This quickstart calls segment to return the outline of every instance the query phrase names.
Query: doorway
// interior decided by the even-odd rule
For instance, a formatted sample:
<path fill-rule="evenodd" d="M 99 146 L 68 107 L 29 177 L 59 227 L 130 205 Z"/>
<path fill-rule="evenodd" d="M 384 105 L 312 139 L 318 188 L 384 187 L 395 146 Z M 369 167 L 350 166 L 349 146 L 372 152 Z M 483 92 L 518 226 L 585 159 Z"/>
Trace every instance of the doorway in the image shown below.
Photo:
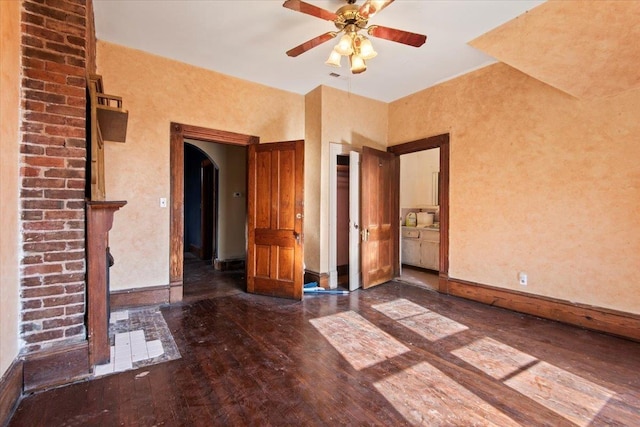
<path fill-rule="evenodd" d="M 229 146 L 241 146 L 246 153 L 246 146 L 259 143 L 259 138 L 255 136 L 239 134 L 230 132 L 176 123 L 171 123 L 170 128 L 171 137 L 170 144 L 170 232 L 169 274 L 170 286 L 169 303 L 183 301 L 183 282 L 185 245 L 184 244 L 184 205 L 185 197 L 184 174 L 185 142 L 197 145 L 201 143 L 216 143 Z M 237 203 L 243 205 L 246 209 L 246 202 L 242 203 L 242 191 L 233 191 L 230 195 Z M 222 227 L 218 227 L 219 241 Z M 220 256 L 220 245 L 218 244 L 216 249 Z M 218 210 L 222 216 L 222 206 Z M 222 181 L 221 175 L 218 181 Z"/>
<path fill-rule="evenodd" d="M 329 224 L 329 287 L 334 290 L 339 285 L 353 291 L 361 286 L 360 261 L 359 223 L 360 217 L 360 197 L 359 193 L 360 183 L 360 154 L 349 145 L 331 143 L 330 147 L 329 200 L 330 219 Z"/>
<path fill-rule="evenodd" d="M 349 266 L 351 262 L 349 249 L 349 220 L 349 206 L 350 194 L 349 190 L 350 180 L 350 165 L 349 156 L 345 155 L 338 155 L 336 169 L 336 261 L 337 283 L 338 287 L 345 288 L 349 288 Z M 358 260 L 353 260 L 353 262 L 358 262 Z"/>
<path fill-rule="evenodd" d="M 204 151 L 187 142 L 184 146 L 184 246 L 185 251 L 210 264 L 217 258 L 218 234 L 218 222 L 219 168 L 207 155 Z"/>
<path fill-rule="evenodd" d="M 387 152 L 392 153 L 397 156 L 438 148 L 439 152 L 438 158 L 439 168 L 436 197 L 439 213 L 439 247 L 436 254 L 439 271 L 431 273 L 428 279 L 431 286 L 440 292 L 446 292 L 449 264 L 449 151 L 449 134 L 442 134 L 393 146 L 387 148 Z M 337 213 L 338 197 L 337 187 L 338 173 L 338 157 L 348 153 L 355 154 L 358 159 L 357 152 L 351 151 L 351 146 L 333 143 L 330 146 L 330 204 L 329 239 L 329 282 L 331 287 L 337 286 L 338 280 L 337 255 L 338 233 L 336 225 L 338 221 Z M 359 188 L 359 159 L 350 165 L 350 189 Z M 350 214 L 350 230 L 357 240 L 357 234 L 352 231 L 358 228 L 360 219 L 359 213 L 354 215 Z M 400 271 L 400 257 L 398 252 L 397 257 L 397 266 L 398 276 Z M 360 256 L 358 252 L 357 263 L 350 262 L 350 266 L 359 264 Z M 354 249 L 351 249 L 349 257 L 353 258 Z M 354 199 L 353 193 L 349 195 L 350 199 Z M 402 233 L 398 232 L 398 241 Z M 396 242 L 399 251 L 400 247 L 399 242 Z M 359 244 L 355 244 L 356 248 L 359 249 Z M 354 198 L 359 200 L 359 195 Z M 350 285 L 350 290 L 355 290 Z M 358 282 L 357 278 L 354 282 Z"/>
<path fill-rule="evenodd" d="M 439 258 L 439 210 L 438 193 L 439 171 L 439 147 L 405 154 L 400 156 L 400 240 L 400 281 L 432 290 L 438 290 Z"/>
<path fill-rule="evenodd" d="M 448 133 L 434 136 L 390 147 L 386 150 L 398 156 L 439 148 L 439 153 L 438 157 L 439 171 L 436 182 L 437 193 L 432 200 L 437 203 L 438 220 L 439 224 L 438 233 L 439 246 L 436 255 L 438 259 L 433 261 L 438 266 L 437 277 L 434 272 L 428 276 L 428 270 L 424 276 L 420 270 L 415 275 L 419 281 L 426 281 L 431 288 L 446 293 L 449 265 L 449 194 L 450 172 L 450 137 Z M 434 184 L 434 179 L 426 180 Z"/>

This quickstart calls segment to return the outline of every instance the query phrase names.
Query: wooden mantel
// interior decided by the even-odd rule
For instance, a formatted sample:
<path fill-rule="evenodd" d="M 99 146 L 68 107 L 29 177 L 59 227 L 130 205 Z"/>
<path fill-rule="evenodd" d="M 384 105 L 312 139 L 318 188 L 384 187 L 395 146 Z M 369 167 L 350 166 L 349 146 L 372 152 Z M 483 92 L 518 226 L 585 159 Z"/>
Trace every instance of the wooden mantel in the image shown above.
<path fill-rule="evenodd" d="M 108 241 L 108 232 L 112 228 L 114 213 L 126 204 L 126 201 L 87 201 L 87 297 L 89 360 L 91 366 L 109 362 L 110 356 L 110 347 L 108 333 L 108 291 L 108 267 L 107 263 Z"/>

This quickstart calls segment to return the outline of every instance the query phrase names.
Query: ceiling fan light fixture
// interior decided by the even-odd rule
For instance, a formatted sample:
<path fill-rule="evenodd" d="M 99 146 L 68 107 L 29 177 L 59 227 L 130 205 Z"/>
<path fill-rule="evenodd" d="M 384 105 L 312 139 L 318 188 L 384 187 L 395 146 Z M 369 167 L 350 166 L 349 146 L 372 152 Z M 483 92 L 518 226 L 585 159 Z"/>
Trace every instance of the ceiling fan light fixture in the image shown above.
<path fill-rule="evenodd" d="M 371 59 L 378 55 L 374 49 L 372 44 L 370 40 L 364 36 L 359 36 L 359 52 L 362 59 L 367 60 Z"/>
<path fill-rule="evenodd" d="M 329 57 L 325 63 L 327 65 L 335 67 L 341 67 L 341 61 L 342 55 L 334 49 L 335 50 L 332 50 Z"/>
<path fill-rule="evenodd" d="M 346 34 L 341 37 L 339 43 L 335 46 L 334 50 L 341 55 L 348 56 L 353 53 L 353 39 L 350 34 Z"/>
<path fill-rule="evenodd" d="M 330 31 L 305 42 L 286 52 L 288 56 L 295 57 L 342 34 L 337 44 L 324 64 L 336 67 L 341 67 L 341 56 L 349 56 L 351 73 L 358 74 L 367 70 L 366 61 L 378 56 L 371 43 L 366 35 L 360 33 L 361 31 L 372 37 L 383 39 L 415 47 L 421 47 L 427 40 L 425 35 L 378 25 L 368 25 L 369 19 L 390 5 L 395 0 L 366 0 L 359 6 L 355 4 L 358 0 L 346 0 L 347 5 L 340 7 L 335 13 L 301 0 L 285 0 L 283 7 L 332 22 L 338 31 Z"/>
<path fill-rule="evenodd" d="M 359 74 L 363 72 L 367 69 L 365 61 L 360 55 L 355 54 L 351 55 L 350 54 L 351 72 L 354 74 Z"/>

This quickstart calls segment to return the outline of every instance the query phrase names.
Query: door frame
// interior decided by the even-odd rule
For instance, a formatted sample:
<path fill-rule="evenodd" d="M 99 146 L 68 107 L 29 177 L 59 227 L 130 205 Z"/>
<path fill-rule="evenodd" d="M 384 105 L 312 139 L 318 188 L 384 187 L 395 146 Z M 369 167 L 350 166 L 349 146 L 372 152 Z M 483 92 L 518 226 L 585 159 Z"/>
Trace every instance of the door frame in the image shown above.
<path fill-rule="evenodd" d="M 184 150 L 185 139 L 190 139 L 214 143 L 245 146 L 260 143 L 260 137 L 190 125 L 171 122 L 170 127 L 170 238 L 169 271 L 170 288 L 169 299 L 170 303 L 182 301 L 183 297 L 184 249 Z"/>
<path fill-rule="evenodd" d="M 440 172 L 439 186 L 440 226 L 440 247 L 439 258 L 440 262 L 439 281 L 439 292 L 446 293 L 447 289 L 449 265 L 449 214 L 450 210 L 449 201 L 450 177 L 450 133 L 445 133 L 388 147 L 387 151 L 393 153 L 397 156 L 435 148 L 440 148 L 440 154 L 439 162 Z M 398 258 L 397 263 L 399 267 L 400 261 L 398 252 Z"/>
<path fill-rule="evenodd" d="M 329 283 L 330 290 L 337 288 L 338 277 L 337 268 L 337 157 L 340 155 L 350 155 L 355 152 L 359 155 L 361 148 L 356 148 L 351 145 L 338 143 L 330 143 L 329 198 Z M 350 271 L 349 276 L 349 290 L 352 291 L 360 287 L 360 271 L 359 236 L 358 239 L 358 245 L 354 248 L 351 238 L 353 233 L 359 234 L 358 230 L 360 221 L 359 214 L 359 157 L 358 160 L 358 168 L 354 168 L 350 165 L 350 208 L 349 231 L 350 235 L 349 260 Z M 351 187 L 353 183 L 355 173 L 357 180 L 358 191 L 355 197 Z M 355 208 L 358 213 L 354 218 L 352 208 Z M 356 206 L 351 206 L 355 202 Z"/>
<path fill-rule="evenodd" d="M 337 288 L 338 277 L 337 268 L 337 178 L 337 155 L 348 155 L 351 151 L 356 150 L 350 145 L 335 143 L 330 143 L 330 148 L 329 193 L 329 273 L 329 288 L 333 289 Z"/>

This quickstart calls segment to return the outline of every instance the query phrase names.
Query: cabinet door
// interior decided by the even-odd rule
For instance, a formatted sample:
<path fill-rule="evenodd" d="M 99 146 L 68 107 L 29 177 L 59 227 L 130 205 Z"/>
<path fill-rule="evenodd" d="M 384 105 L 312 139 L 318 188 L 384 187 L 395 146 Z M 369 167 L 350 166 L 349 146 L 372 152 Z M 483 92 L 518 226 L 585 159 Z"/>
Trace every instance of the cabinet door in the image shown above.
<path fill-rule="evenodd" d="M 422 240 L 421 244 L 420 257 L 421 255 L 420 265 L 425 268 L 437 271 L 439 271 L 439 242 L 426 241 Z"/>
<path fill-rule="evenodd" d="M 403 238 L 402 241 L 402 263 L 410 265 L 419 266 L 421 261 L 421 249 L 420 251 L 421 242 L 419 239 Z"/>

